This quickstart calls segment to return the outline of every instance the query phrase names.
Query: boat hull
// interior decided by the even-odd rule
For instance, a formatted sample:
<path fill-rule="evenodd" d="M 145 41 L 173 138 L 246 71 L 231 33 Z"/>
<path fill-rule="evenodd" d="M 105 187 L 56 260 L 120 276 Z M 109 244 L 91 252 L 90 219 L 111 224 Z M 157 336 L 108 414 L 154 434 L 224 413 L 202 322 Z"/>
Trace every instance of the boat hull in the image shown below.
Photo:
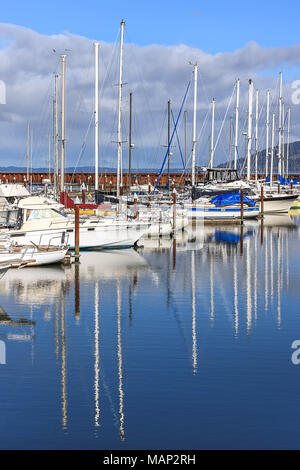
<path fill-rule="evenodd" d="M 190 208 L 188 216 L 190 218 L 197 218 L 213 220 L 220 220 L 241 219 L 241 207 L 213 207 L 205 205 L 196 205 Z M 245 219 L 258 217 L 260 212 L 258 207 L 243 207 L 243 218 Z"/>
<path fill-rule="evenodd" d="M 18 255 L 22 260 L 22 262 L 26 262 L 31 266 L 37 266 L 49 264 L 61 263 L 66 255 L 67 249 L 55 250 L 39 251 L 36 249 L 29 249 L 23 248 Z M 12 252 L 13 253 L 0 253 L 0 262 L 4 262 L 4 261 L 8 263 L 16 259 L 16 253 Z"/>
<path fill-rule="evenodd" d="M 263 205 L 263 212 L 267 214 L 268 213 L 272 214 L 273 213 L 288 213 L 288 212 L 290 208 L 297 199 L 299 195 L 290 195 L 286 196 L 282 195 L 275 195 L 272 197 L 268 197 L 264 198 Z M 259 205 L 261 209 L 261 200 L 259 200 Z"/>
<path fill-rule="evenodd" d="M 107 223 L 93 226 L 89 225 L 81 226 L 79 232 L 79 245 L 80 249 L 100 248 L 100 249 L 113 248 L 126 248 L 134 245 L 150 227 L 150 224 L 121 224 L 115 225 Z M 11 239 L 19 244 L 29 244 L 31 241 L 37 245 L 53 245 L 57 246 L 67 244 L 71 250 L 75 248 L 75 228 L 71 226 L 69 228 L 36 230 L 26 231 L 9 231 Z"/>

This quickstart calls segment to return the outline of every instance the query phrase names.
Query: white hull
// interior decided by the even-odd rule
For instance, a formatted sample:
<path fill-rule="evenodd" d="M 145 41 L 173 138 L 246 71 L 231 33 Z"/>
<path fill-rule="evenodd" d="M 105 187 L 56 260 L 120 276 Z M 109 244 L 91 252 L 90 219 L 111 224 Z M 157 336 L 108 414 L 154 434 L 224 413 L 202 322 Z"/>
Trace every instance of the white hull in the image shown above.
<path fill-rule="evenodd" d="M 188 217 L 192 219 L 197 218 L 213 220 L 222 220 L 241 219 L 241 210 L 240 205 L 236 206 L 216 207 L 212 205 L 206 204 L 201 205 L 199 204 L 195 204 L 189 208 Z M 256 218 L 260 212 L 259 207 L 252 207 L 244 206 L 243 211 L 243 219 L 252 218 Z"/>
<path fill-rule="evenodd" d="M 286 198 L 282 195 L 275 195 L 271 198 L 265 198 L 263 203 L 263 207 L 264 213 L 288 213 L 288 212 L 290 208 L 297 199 L 297 196 L 292 197 L 286 197 Z M 261 207 L 261 202 L 259 202 L 259 206 Z"/>
<path fill-rule="evenodd" d="M 79 244 L 81 249 L 86 248 L 121 248 L 133 246 L 149 228 L 150 224 L 146 223 L 137 224 L 127 223 L 122 223 L 115 224 L 109 221 L 105 223 L 99 223 L 94 225 L 90 224 L 81 224 L 79 232 Z M 74 225 L 68 225 L 68 227 L 54 228 L 46 228 L 42 230 L 27 230 L 9 231 L 12 241 L 22 245 L 28 244 L 32 242 L 38 245 L 53 245 L 58 246 L 64 244 L 68 244 L 71 250 L 75 248 L 75 230 Z"/>
<path fill-rule="evenodd" d="M 19 254 L 13 252 L 11 253 L 0 253 L 0 262 L 6 262 L 8 263 L 13 261 L 17 258 L 19 258 L 24 262 L 28 262 L 28 265 L 33 266 L 38 266 L 42 265 L 58 263 L 62 262 L 68 250 L 67 249 L 55 250 L 43 251 L 39 251 L 36 249 L 29 249 L 23 248 Z"/>

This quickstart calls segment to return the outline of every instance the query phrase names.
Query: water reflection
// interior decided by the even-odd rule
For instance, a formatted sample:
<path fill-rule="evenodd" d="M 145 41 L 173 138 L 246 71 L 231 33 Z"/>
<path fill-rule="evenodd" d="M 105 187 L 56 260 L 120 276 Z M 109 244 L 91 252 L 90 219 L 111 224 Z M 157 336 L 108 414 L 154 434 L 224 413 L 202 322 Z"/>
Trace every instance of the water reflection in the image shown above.
<path fill-rule="evenodd" d="M 263 221 L 247 222 L 242 226 L 194 226 L 192 232 L 178 234 L 176 239 L 148 239 L 143 241 L 143 249 L 109 252 L 83 252 L 79 263 L 68 267 L 40 267 L 9 271 L 0 283 L 0 293 L 8 306 L 0 309 L 0 333 L 8 339 L 19 339 L 4 332 L 5 327 L 31 329 L 30 334 L 24 336 L 32 341 L 42 333 L 41 324 L 51 331 L 52 353 L 58 365 L 57 373 L 60 388 L 56 406 L 59 411 L 61 430 L 76 433 L 73 415 L 80 413 L 76 409 L 78 397 L 74 385 L 76 365 L 73 351 L 75 338 L 79 343 L 84 358 L 86 401 L 92 404 L 92 426 L 95 439 L 99 439 L 110 427 L 110 421 L 117 425 L 119 440 L 123 443 L 133 431 L 129 429 L 135 411 L 134 400 L 140 398 L 134 391 L 143 367 L 135 350 L 135 344 L 152 344 L 159 348 L 159 336 L 163 335 L 171 357 L 179 355 L 189 374 L 195 377 L 200 375 L 206 359 L 203 352 L 205 334 L 208 330 L 215 333 L 220 341 L 220 329 L 238 340 L 244 335 L 248 337 L 259 327 L 262 314 L 276 313 L 275 326 L 280 331 L 284 320 L 281 306 L 283 297 L 290 287 L 289 241 L 291 232 L 298 230 L 292 216 L 266 216 Z M 15 303 L 11 308 L 13 313 L 6 312 L 12 298 Z M 82 410 L 81 423 L 90 420 Z M 153 313 L 156 323 L 148 320 Z M 14 313 L 22 307 L 24 314 Z M 148 372 L 159 365 L 148 366 Z M 36 353 L 43 354 L 43 350 L 37 348 Z M 144 377 L 151 389 L 149 377 Z M 134 360 L 139 365 L 134 368 Z"/>

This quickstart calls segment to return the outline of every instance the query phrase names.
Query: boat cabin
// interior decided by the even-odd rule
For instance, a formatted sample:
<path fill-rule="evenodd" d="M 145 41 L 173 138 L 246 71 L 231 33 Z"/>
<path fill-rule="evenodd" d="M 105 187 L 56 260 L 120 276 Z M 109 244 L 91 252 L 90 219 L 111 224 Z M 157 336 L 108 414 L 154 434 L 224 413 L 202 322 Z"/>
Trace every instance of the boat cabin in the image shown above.
<path fill-rule="evenodd" d="M 236 181 L 240 179 L 240 178 L 236 169 L 226 168 L 212 168 L 196 167 L 197 180 L 206 183 L 210 183 L 214 182 L 219 183 L 228 183 Z"/>

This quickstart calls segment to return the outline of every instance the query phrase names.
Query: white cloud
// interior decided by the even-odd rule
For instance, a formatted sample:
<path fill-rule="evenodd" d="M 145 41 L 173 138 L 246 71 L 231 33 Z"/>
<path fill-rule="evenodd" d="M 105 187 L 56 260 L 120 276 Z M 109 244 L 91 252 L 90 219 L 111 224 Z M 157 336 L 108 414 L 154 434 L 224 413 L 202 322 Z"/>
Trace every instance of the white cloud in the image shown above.
<path fill-rule="evenodd" d="M 166 118 L 167 100 L 171 100 L 173 112 L 177 116 L 187 84 L 191 77 L 192 68 L 189 62 L 197 62 L 199 66 L 198 111 L 198 131 L 200 129 L 211 99 L 216 97 L 216 136 L 220 127 L 236 78 L 241 78 L 241 101 L 240 134 L 242 133 L 246 112 L 248 78 L 252 78 L 256 88 L 260 89 L 260 104 L 264 106 L 266 89 L 270 88 L 273 100 L 273 112 L 277 111 L 278 71 L 284 71 L 286 106 L 291 105 L 291 81 L 300 77 L 300 45 L 284 48 L 264 49 L 254 42 L 250 42 L 242 49 L 210 55 L 200 50 L 183 45 L 166 46 L 154 45 L 143 47 L 125 43 L 124 58 L 123 116 L 124 126 L 123 140 L 127 140 L 129 91 L 133 91 L 134 117 L 134 167 L 157 166 L 161 164 L 165 151 L 162 147 L 166 142 Z M 6 85 L 6 105 L 0 105 L 0 165 L 25 165 L 26 133 L 27 122 L 30 122 L 33 134 L 33 166 L 46 166 L 48 155 L 48 134 L 52 132 L 52 104 L 54 89 L 54 73 L 60 73 L 60 53 L 67 53 L 66 89 L 67 105 L 67 165 L 75 164 L 93 113 L 94 75 L 93 41 L 86 38 L 68 33 L 50 36 L 42 35 L 24 27 L 0 23 L 0 78 Z M 118 89 L 118 45 L 100 42 L 100 152 L 103 165 L 114 166 L 116 158 L 116 147 L 117 121 L 116 117 Z M 234 102 L 233 98 L 215 158 L 220 161 L 225 160 L 229 145 L 229 118 L 234 112 Z M 210 123 L 209 119 L 198 146 L 198 160 L 200 164 L 207 164 Z M 81 165 L 93 164 L 93 132 L 91 128 Z M 191 146 L 192 98 L 192 85 L 185 106 L 188 111 L 188 153 Z M 262 110 L 260 121 L 260 148 L 264 147 L 264 110 Z M 181 166 L 177 143 L 174 139 L 174 166 Z M 292 107 L 293 123 L 299 122 L 299 105 Z M 300 127 L 294 124 L 292 135 L 293 139 L 298 139 Z M 184 153 L 183 124 L 178 131 L 182 139 L 181 146 Z M 124 143 L 124 167 L 127 159 L 127 144 Z M 241 136 L 241 155 L 244 151 L 243 140 Z"/>

